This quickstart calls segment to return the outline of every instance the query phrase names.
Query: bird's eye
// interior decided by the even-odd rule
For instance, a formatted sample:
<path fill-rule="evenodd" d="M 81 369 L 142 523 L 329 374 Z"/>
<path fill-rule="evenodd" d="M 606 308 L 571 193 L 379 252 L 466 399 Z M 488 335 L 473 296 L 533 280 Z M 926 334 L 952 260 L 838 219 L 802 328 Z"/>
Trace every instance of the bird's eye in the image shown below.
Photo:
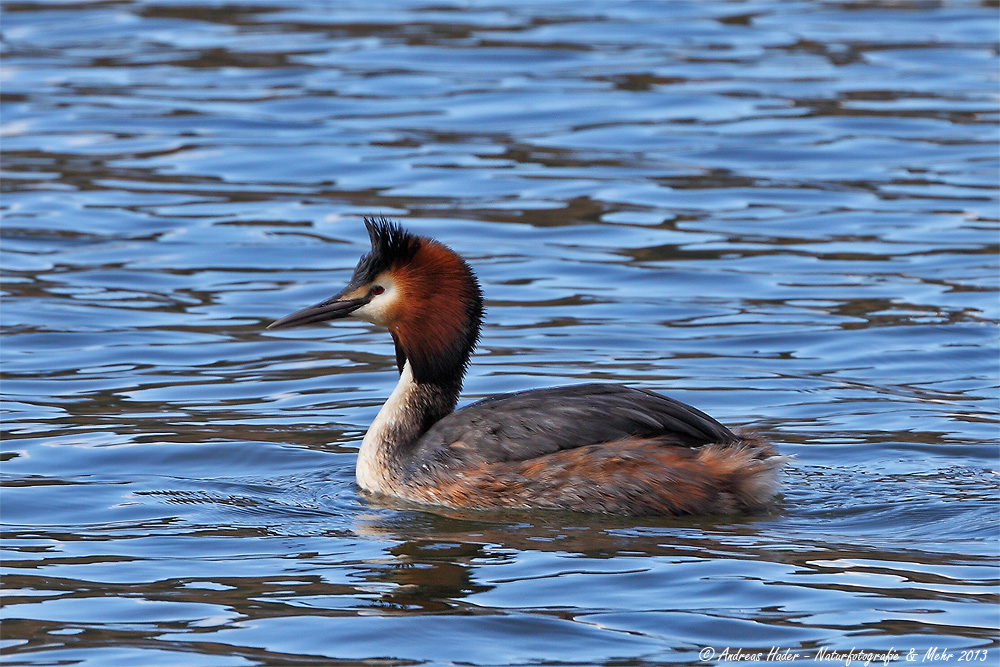
<path fill-rule="evenodd" d="M 383 286 L 379 285 L 375 285 L 370 288 L 370 295 L 375 296 L 382 294 L 385 290 Z"/>

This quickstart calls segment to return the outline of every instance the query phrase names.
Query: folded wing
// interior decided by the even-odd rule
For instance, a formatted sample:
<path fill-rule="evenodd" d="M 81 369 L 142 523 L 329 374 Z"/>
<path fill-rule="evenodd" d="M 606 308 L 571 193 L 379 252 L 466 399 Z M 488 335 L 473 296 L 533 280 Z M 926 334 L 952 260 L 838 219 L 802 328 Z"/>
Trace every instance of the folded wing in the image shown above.
<path fill-rule="evenodd" d="M 465 465 L 528 460 L 558 451 L 633 438 L 657 438 L 670 445 L 695 447 L 711 443 L 729 443 L 739 440 L 732 432 L 717 421 L 693 407 L 653 392 L 611 384 L 585 384 L 528 391 L 492 397 L 468 406 L 445 417 L 435 424 L 420 438 L 411 454 L 413 466 Z"/>

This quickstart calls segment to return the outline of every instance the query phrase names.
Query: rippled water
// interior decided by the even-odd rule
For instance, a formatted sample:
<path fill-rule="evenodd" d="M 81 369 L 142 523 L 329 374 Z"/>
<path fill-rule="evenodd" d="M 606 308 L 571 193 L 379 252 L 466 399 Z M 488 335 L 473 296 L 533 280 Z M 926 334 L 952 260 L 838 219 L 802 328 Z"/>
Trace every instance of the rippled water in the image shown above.
<path fill-rule="evenodd" d="M 805 663 L 838 664 L 820 651 L 914 651 L 923 664 L 944 663 L 936 648 L 981 664 L 998 664 L 998 394 L 997 11 L 995 3 L 948 2 L 290 2 L 244 6 L 167 0 L 156 2 L 3 2 L 3 589 L 3 650 L 6 663 L 107 665 L 462 664 L 631 665 L 721 663 L 728 656 L 787 649 Z M 466 400 L 498 392 L 599 379 L 656 389 L 702 408 L 729 425 L 753 425 L 797 458 L 787 471 L 783 504 L 770 515 L 706 520 L 635 520 L 542 513 L 489 516 L 371 505 L 354 490 L 353 464 L 360 437 L 396 380 L 389 336 L 360 322 L 265 333 L 265 323 L 337 291 L 367 244 L 360 217 L 386 214 L 461 251 L 479 272 L 488 300 L 488 323 L 466 385 Z"/>

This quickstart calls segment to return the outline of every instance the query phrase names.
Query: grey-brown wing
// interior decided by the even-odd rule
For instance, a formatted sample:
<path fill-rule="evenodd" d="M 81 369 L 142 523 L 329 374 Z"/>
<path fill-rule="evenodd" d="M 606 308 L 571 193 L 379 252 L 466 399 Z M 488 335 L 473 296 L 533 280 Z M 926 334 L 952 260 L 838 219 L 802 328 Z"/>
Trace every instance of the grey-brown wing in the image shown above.
<path fill-rule="evenodd" d="M 710 443 L 723 443 L 738 440 L 732 432 L 717 421 L 693 407 L 653 392 L 611 384 L 585 384 L 529 391 L 492 397 L 468 406 L 445 417 L 431 427 L 415 445 L 411 460 L 414 466 L 483 463 L 526 460 L 556 451 L 635 437 L 664 437 L 680 446 L 698 446 Z"/>

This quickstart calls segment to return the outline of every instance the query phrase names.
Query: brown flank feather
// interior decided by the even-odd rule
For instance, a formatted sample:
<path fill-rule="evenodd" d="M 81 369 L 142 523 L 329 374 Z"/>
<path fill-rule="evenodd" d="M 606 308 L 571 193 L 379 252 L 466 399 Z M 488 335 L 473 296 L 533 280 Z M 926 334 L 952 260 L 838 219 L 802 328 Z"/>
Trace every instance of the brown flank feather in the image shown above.
<path fill-rule="evenodd" d="M 662 438 L 646 438 L 596 444 L 557 452 L 525 461 L 491 463 L 464 470 L 440 473 L 436 479 L 405 489 L 404 494 L 414 501 L 460 507 L 528 509 L 533 508 L 572 510 L 585 507 L 590 511 L 639 516 L 650 515 L 722 514 L 761 510 L 772 500 L 769 479 L 776 465 L 771 447 L 757 441 L 710 445 L 695 449 L 674 446 Z"/>

